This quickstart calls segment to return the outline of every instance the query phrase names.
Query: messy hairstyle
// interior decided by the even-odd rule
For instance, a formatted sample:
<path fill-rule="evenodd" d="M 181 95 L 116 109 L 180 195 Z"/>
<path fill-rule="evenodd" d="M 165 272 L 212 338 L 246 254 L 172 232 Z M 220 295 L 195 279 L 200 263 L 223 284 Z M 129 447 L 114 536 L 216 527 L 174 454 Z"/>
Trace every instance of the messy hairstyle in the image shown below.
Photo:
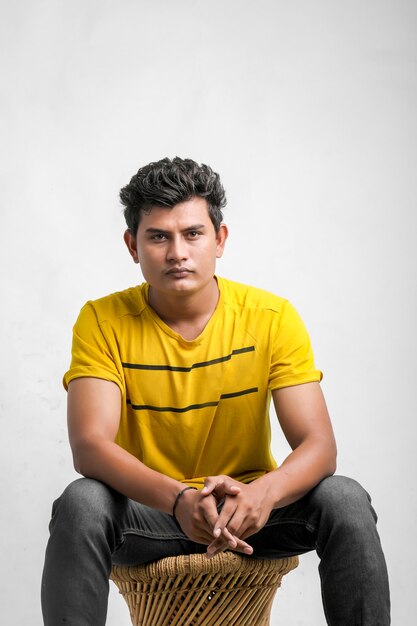
<path fill-rule="evenodd" d="M 223 218 L 222 210 L 226 204 L 226 196 L 218 174 L 205 164 L 200 165 L 193 160 L 176 157 L 172 159 L 167 158 L 151 163 L 139 169 L 126 186 L 121 189 L 120 195 L 121 204 L 125 207 L 124 214 L 128 229 L 136 236 L 142 212 L 149 213 L 153 206 L 157 206 L 171 208 L 177 204 L 188 200 L 196 196 L 207 199 L 209 215 L 217 234 Z"/>

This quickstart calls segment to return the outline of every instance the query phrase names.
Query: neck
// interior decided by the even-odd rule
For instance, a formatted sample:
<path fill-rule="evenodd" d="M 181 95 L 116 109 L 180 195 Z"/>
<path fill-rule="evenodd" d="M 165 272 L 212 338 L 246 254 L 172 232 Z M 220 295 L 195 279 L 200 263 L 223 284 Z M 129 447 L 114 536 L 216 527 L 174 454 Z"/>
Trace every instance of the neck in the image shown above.
<path fill-rule="evenodd" d="M 194 339 L 201 333 L 213 314 L 217 305 L 219 294 L 217 282 L 214 278 L 204 288 L 197 293 L 172 295 L 159 292 L 154 290 L 151 285 L 149 288 L 148 297 L 149 304 L 163 321 L 174 330 L 182 335 L 185 339 Z"/>

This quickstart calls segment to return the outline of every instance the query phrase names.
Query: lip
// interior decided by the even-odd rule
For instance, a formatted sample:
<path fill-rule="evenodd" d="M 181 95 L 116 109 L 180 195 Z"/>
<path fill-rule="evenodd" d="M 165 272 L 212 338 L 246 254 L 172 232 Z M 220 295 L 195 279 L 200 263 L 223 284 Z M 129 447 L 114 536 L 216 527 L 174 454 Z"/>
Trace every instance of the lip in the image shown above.
<path fill-rule="evenodd" d="M 172 276 L 181 278 L 184 277 L 189 274 L 193 271 L 189 269 L 184 267 L 174 267 L 167 271 L 166 274 Z"/>

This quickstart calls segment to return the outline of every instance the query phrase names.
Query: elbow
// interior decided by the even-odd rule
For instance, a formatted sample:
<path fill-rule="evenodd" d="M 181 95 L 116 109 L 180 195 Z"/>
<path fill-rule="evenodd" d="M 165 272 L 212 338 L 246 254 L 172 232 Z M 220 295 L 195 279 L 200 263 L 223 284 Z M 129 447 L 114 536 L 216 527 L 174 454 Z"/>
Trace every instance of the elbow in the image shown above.
<path fill-rule="evenodd" d="M 79 474 L 83 476 L 85 476 L 85 472 L 83 471 L 83 467 L 78 457 L 77 457 L 73 455 L 73 466 L 75 471 Z"/>
<path fill-rule="evenodd" d="M 94 477 L 92 465 L 94 457 L 94 453 L 93 446 L 88 442 L 84 441 L 82 442 L 77 442 L 77 444 L 72 446 L 73 467 L 77 473 L 85 477 Z"/>
<path fill-rule="evenodd" d="M 102 480 L 106 473 L 106 467 L 111 462 L 112 454 L 109 455 L 109 447 L 114 446 L 114 443 L 109 441 L 107 438 L 94 436 L 94 437 L 80 439 L 71 442 L 73 460 L 73 464 L 75 471 L 85 477 Z"/>
<path fill-rule="evenodd" d="M 328 476 L 332 476 L 336 472 L 337 466 L 336 457 L 330 464 L 329 462 L 328 475 Z"/>
<path fill-rule="evenodd" d="M 337 447 L 335 441 L 333 441 L 331 446 L 330 446 L 328 462 L 328 476 L 329 476 L 333 475 L 336 471 L 337 467 Z"/>
<path fill-rule="evenodd" d="M 79 474 L 86 477 L 87 476 L 85 466 L 82 455 L 73 451 L 73 466 L 75 471 Z"/>

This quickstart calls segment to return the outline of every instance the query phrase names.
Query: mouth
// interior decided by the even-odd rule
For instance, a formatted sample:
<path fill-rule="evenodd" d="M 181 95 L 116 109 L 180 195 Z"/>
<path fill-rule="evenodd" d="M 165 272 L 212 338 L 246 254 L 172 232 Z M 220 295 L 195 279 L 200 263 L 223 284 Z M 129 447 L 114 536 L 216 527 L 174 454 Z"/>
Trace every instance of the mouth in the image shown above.
<path fill-rule="evenodd" d="M 174 267 L 167 271 L 166 274 L 175 278 L 183 278 L 187 276 L 193 271 L 189 269 L 184 267 Z"/>

